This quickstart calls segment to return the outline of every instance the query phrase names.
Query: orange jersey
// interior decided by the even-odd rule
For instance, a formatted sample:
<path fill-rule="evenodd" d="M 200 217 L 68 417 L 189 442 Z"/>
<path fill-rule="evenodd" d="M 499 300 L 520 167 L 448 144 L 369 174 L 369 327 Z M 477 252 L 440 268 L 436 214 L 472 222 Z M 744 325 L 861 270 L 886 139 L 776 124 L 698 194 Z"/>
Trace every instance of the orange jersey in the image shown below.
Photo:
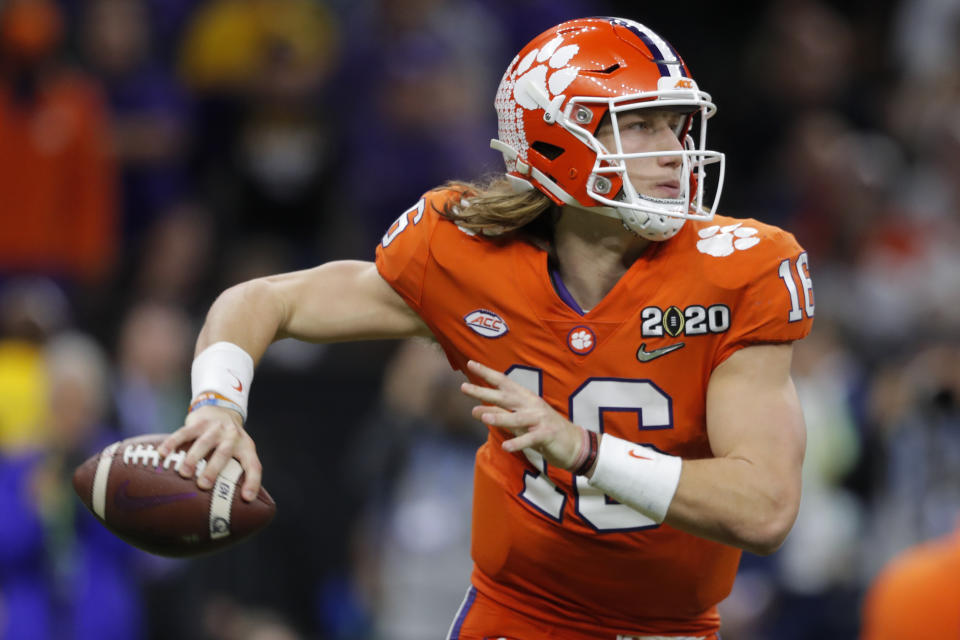
<path fill-rule="evenodd" d="M 916 547 L 891 562 L 875 580 L 866 597 L 863 614 L 862 640 L 894 640 L 960 637 L 960 530 L 950 536 Z"/>
<path fill-rule="evenodd" d="M 378 271 L 430 327 L 454 368 L 464 370 L 470 358 L 502 371 L 541 396 L 556 410 L 583 427 L 647 445 L 686 459 L 712 456 L 706 428 L 706 391 L 711 372 L 733 352 L 749 344 L 792 341 L 806 336 L 812 323 L 813 295 L 805 254 L 790 234 L 755 221 L 716 217 L 711 224 L 688 221 L 678 235 L 666 242 L 652 244 L 596 307 L 582 314 L 565 302 L 552 282 L 546 252 L 523 240 L 499 241 L 466 232 L 436 213 L 453 193 L 433 191 L 391 226 L 377 250 Z M 534 618 L 562 620 L 572 626 L 621 633 L 711 633 L 720 626 L 715 605 L 730 592 L 741 551 L 658 524 L 590 487 L 585 479 L 546 464 L 538 453 L 505 453 L 500 445 L 509 434 L 493 428 L 476 457 L 473 524 L 474 584 L 492 599 Z"/>

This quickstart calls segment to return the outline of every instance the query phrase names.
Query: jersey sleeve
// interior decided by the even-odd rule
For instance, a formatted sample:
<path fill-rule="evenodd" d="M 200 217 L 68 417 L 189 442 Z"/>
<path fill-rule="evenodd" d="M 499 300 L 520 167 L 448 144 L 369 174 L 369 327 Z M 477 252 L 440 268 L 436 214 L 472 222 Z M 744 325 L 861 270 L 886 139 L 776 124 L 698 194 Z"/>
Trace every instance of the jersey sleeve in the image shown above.
<path fill-rule="evenodd" d="M 450 228 L 457 228 L 440 214 L 443 208 L 460 194 L 454 191 L 434 190 L 426 194 L 412 207 L 398 217 L 387 230 L 376 250 L 376 266 L 381 276 L 405 301 L 430 329 L 454 369 L 460 369 L 463 365 L 456 346 L 448 337 L 451 313 L 449 303 L 462 286 L 455 273 L 456 269 L 443 268 L 440 264 L 447 255 L 462 256 L 468 249 L 463 243 L 469 239 L 470 233 L 450 233 Z"/>
<path fill-rule="evenodd" d="M 400 215 L 386 231 L 376 250 L 376 265 L 380 274 L 404 299 L 411 308 L 419 314 L 422 310 L 423 285 L 427 266 L 431 258 L 430 243 L 440 217 L 439 211 L 443 206 L 446 198 L 435 192 L 428 192 L 412 207 Z"/>
<path fill-rule="evenodd" d="M 804 338 L 811 330 L 814 314 L 814 293 L 807 254 L 790 233 L 774 228 L 763 251 L 756 255 L 757 261 L 745 266 L 750 276 L 740 290 L 735 308 L 731 309 L 732 321 L 730 329 L 723 336 L 717 349 L 713 363 L 715 368 L 738 349 L 755 344 L 792 342 Z"/>

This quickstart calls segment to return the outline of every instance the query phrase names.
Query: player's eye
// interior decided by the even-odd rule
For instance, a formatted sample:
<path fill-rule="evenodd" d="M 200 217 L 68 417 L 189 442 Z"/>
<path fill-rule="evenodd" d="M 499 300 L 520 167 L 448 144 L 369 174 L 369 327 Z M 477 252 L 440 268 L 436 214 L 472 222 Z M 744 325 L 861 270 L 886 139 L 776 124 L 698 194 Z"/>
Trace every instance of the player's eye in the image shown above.
<path fill-rule="evenodd" d="M 649 122 L 643 118 L 634 118 L 626 124 L 626 129 L 633 130 L 648 130 L 650 126 Z"/>

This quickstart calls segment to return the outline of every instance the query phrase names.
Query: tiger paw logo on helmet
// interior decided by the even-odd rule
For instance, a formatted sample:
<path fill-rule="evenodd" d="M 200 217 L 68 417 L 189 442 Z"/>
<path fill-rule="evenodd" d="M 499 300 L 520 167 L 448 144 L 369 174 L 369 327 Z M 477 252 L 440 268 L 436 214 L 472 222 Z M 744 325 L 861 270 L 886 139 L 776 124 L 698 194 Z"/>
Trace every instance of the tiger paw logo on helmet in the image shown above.
<path fill-rule="evenodd" d="M 743 227 L 741 222 L 725 226 L 714 225 L 700 230 L 698 234 L 701 239 L 697 243 L 697 249 L 701 252 L 716 257 L 726 257 L 738 250 L 742 251 L 751 248 L 760 242 L 760 238 L 756 236 L 758 230 L 751 227 Z"/>
<path fill-rule="evenodd" d="M 575 66 L 567 66 L 570 61 L 579 51 L 579 45 L 574 44 L 563 46 L 564 36 L 557 36 L 541 49 L 533 49 L 522 59 L 509 77 L 516 79 L 513 91 L 513 97 L 517 104 L 526 109 L 531 110 L 541 108 L 547 110 L 555 110 L 564 100 L 563 92 L 574 81 L 580 69 Z"/>
<path fill-rule="evenodd" d="M 519 55 L 514 59 L 503 78 L 495 102 L 498 112 L 507 116 L 501 117 L 500 134 L 504 141 L 518 152 L 519 158 L 526 159 L 529 146 L 523 122 L 523 112 L 541 108 L 554 115 L 566 97 L 563 93 L 577 77 L 580 67 L 567 65 L 581 48 L 576 43 L 563 46 L 564 38 L 558 35 L 541 48 L 534 48 L 521 59 Z M 513 165 L 508 170 L 516 169 Z"/>

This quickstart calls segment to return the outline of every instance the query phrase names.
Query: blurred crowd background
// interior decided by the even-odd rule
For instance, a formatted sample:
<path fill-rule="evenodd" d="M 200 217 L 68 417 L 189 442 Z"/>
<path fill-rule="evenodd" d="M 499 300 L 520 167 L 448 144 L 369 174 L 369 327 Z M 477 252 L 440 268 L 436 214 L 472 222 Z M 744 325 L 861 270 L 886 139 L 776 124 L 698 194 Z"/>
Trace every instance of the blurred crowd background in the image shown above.
<path fill-rule="evenodd" d="M 735 590 L 722 606 L 725 640 L 855 638 L 865 587 L 896 551 L 955 529 L 960 506 L 960 3 L 955 0 L 794 0 L 668 3 L 560 0 L 0 0 L 0 639 L 423 640 L 444 634 L 467 586 L 472 457 L 485 432 L 471 420 L 443 357 L 429 344 L 379 342 L 328 346 L 281 342 L 272 346 L 257 373 L 248 422 L 265 467 L 265 484 L 280 505 L 275 522 L 253 541 L 212 557 L 176 562 L 139 553 L 108 535 L 76 501 L 69 480 L 74 466 L 110 441 L 179 427 L 188 401 L 192 345 L 207 308 L 220 290 L 242 280 L 346 257 L 370 259 L 384 229 L 424 191 L 451 178 L 472 178 L 502 169 L 501 158 L 487 147 L 496 130 L 493 97 L 502 71 L 527 40 L 558 21 L 588 15 L 621 15 L 643 22 L 671 40 L 720 109 L 710 126 L 710 146 L 729 154 L 721 213 L 784 225 L 809 250 L 817 297 L 815 329 L 796 350 L 795 372 L 809 431 L 802 513 L 784 549 L 768 558 L 745 555 Z"/>

